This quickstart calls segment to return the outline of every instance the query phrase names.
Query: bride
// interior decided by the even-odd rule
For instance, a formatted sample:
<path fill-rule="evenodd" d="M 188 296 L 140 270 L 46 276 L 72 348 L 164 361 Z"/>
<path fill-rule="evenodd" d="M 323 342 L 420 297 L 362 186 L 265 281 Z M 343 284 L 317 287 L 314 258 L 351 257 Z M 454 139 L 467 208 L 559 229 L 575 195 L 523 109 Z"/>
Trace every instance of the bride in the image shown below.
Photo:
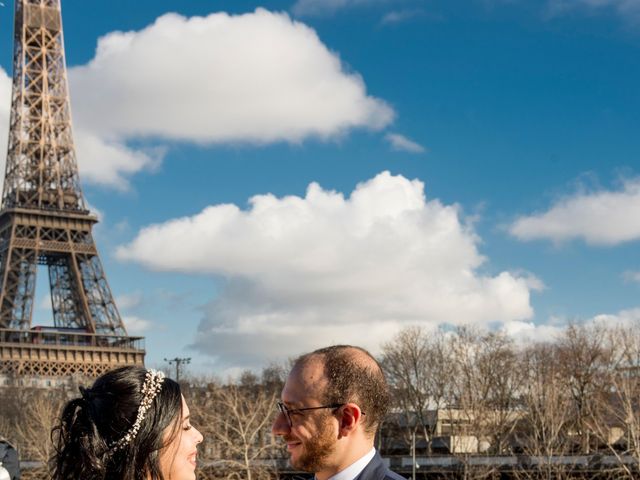
<path fill-rule="evenodd" d="M 204 439 L 199 431 L 190 424 L 189 412 L 178 383 L 165 377 L 164 373 L 135 366 L 127 366 L 108 372 L 97 379 L 91 388 L 80 388 L 81 396 L 68 402 L 64 408 L 59 423 L 53 430 L 55 452 L 51 460 L 52 480 L 195 480 L 197 446 Z"/>

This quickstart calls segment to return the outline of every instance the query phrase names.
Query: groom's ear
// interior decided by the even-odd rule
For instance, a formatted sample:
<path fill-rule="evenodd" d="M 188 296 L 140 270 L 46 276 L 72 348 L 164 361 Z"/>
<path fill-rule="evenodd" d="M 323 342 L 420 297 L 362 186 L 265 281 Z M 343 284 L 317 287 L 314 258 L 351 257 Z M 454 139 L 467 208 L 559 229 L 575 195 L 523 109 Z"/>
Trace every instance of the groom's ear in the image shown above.
<path fill-rule="evenodd" d="M 354 403 L 348 403 L 338 408 L 338 409 L 335 413 L 339 422 L 339 438 L 347 436 L 353 433 L 361 420 L 363 414 L 359 406 Z"/>

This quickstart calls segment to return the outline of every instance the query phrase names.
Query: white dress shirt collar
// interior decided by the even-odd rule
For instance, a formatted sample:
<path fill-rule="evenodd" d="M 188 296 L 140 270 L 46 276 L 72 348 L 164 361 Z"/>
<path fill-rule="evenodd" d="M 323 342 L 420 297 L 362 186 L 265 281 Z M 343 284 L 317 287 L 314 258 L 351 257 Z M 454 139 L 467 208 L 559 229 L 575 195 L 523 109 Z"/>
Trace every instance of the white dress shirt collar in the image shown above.
<path fill-rule="evenodd" d="M 376 451 L 373 447 L 369 452 L 345 469 L 330 477 L 328 480 L 353 480 L 360 474 L 375 455 Z"/>

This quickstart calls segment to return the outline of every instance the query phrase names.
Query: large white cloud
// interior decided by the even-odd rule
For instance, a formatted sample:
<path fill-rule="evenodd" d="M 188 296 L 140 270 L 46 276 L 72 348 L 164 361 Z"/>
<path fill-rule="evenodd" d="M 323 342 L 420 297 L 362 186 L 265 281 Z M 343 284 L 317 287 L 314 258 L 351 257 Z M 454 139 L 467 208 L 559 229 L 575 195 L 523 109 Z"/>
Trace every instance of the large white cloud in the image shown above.
<path fill-rule="evenodd" d="M 262 361 L 331 342 L 352 342 L 365 345 L 375 350 L 401 326 L 414 323 L 431 324 L 485 323 L 527 319 L 531 317 L 530 292 L 535 283 L 527 276 L 504 272 L 492 276 L 479 272 L 486 259 L 477 250 L 478 237 L 465 222 L 457 206 L 425 199 L 423 182 L 383 173 L 357 186 L 348 198 L 337 192 L 324 190 L 316 183 L 309 185 L 305 197 L 260 195 L 251 198 L 248 211 L 229 204 L 211 206 L 194 216 L 172 220 L 142 229 L 130 244 L 120 247 L 117 253 L 120 259 L 139 262 L 152 269 L 219 275 L 227 279 L 222 292 L 209 306 L 196 341 L 198 348 L 237 363 L 251 355 Z"/>
<path fill-rule="evenodd" d="M 367 95 L 364 82 L 358 74 L 346 72 L 338 56 L 327 49 L 312 29 L 302 23 L 293 21 L 285 14 L 258 9 L 253 13 L 235 16 L 219 13 L 203 17 L 186 18 L 175 14 L 165 14 L 150 26 L 138 32 L 114 32 L 100 39 L 95 57 L 88 65 L 72 69 L 70 76 L 75 102 L 74 113 L 85 129 L 122 138 L 141 136 L 158 136 L 180 140 L 210 143 L 225 142 L 299 142 L 309 137 L 329 138 L 338 136 L 355 127 L 379 129 L 389 124 L 395 113 L 385 102 Z"/>
<path fill-rule="evenodd" d="M 99 132 L 93 132 L 80 128 L 74 128 L 74 137 L 79 168 L 82 181 L 86 181 L 120 189 L 128 189 L 128 176 L 144 169 L 150 169 L 157 165 L 164 155 L 164 149 L 159 147 L 145 150 L 138 150 L 128 147 L 124 142 L 114 139 L 102 138 Z M 9 125 L 11 90 L 11 79 L 4 70 L 0 67 L 0 168 L 3 176 L 5 169 Z M 76 123 L 82 125 L 82 121 Z"/>
<path fill-rule="evenodd" d="M 615 191 L 600 190 L 595 192 L 579 193 L 562 199 L 545 212 L 519 217 L 509 228 L 509 232 L 518 239 L 525 240 L 547 239 L 556 242 L 566 241 L 580 238 L 592 245 L 614 245 L 640 239 L 640 178 L 625 181 L 621 188 Z"/>
<path fill-rule="evenodd" d="M 83 180 L 86 179 L 95 184 L 121 189 L 129 188 L 128 177 L 142 170 L 152 170 L 160 163 L 164 156 L 166 148 L 162 147 L 156 147 L 148 149 L 134 149 L 127 146 L 125 142 L 113 139 L 103 138 L 98 134 L 86 130 L 76 129 L 75 134 L 75 142 L 79 166 Z"/>
<path fill-rule="evenodd" d="M 141 170 L 154 168 L 163 158 L 165 152 L 163 148 L 133 149 L 128 141 L 148 138 L 156 145 L 167 139 L 201 143 L 242 143 L 301 142 L 309 138 L 329 139 L 338 138 L 355 128 L 382 129 L 392 121 L 395 112 L 384 101 L 367 95 L 365 83 L 359 74 L 345 69 L 337 53 L 330 51 L 321 41 L 314 30 L 284 14 L 259 9 L 254 12 L 235 16 L 219 13 L 203 17 L 186 18 L 175 14 L 166 14 L 141 31 L 113 32 L 99 39 L 95 57 L 88 64 L 68 69 L 78 157 L 82 180 L 122 188 L 128 187 L 127 178 Z M 10 81 L 5 72 L 0 70 L 0 151 L 6 152 L 10 90 Z"/>
<path fill-rule="evenodd" d="M 11 92 L 11 79 L 4 70 L 0 66 L 0 174 L 4 176 L 7 147 L 9 123 Z"/>

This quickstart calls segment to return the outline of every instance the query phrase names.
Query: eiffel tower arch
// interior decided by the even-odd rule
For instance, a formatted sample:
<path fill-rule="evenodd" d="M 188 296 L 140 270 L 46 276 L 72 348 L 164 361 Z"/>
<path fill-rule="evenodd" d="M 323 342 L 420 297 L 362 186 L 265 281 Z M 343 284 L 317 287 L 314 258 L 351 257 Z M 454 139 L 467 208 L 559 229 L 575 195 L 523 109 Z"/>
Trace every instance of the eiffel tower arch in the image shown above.
<path fill-rule="evenodd" d="M 13 79 L 8 149 L 0 215 L 0 385 L 21 381 L 37 382 L 44 378 L 61 380 L 70 376 L 96 376 L 117 366 L 144 363 L 143 337 L 129 337 L 110 291 L 92 233 L 97 218 L 88 211 L 80 186 L 73 139 L 64 50 L 60 0 L 15 0 Z M 48 270 L 53 316 L 53 327 L 32 326 L 36 278 L 39 264 Z"/>

